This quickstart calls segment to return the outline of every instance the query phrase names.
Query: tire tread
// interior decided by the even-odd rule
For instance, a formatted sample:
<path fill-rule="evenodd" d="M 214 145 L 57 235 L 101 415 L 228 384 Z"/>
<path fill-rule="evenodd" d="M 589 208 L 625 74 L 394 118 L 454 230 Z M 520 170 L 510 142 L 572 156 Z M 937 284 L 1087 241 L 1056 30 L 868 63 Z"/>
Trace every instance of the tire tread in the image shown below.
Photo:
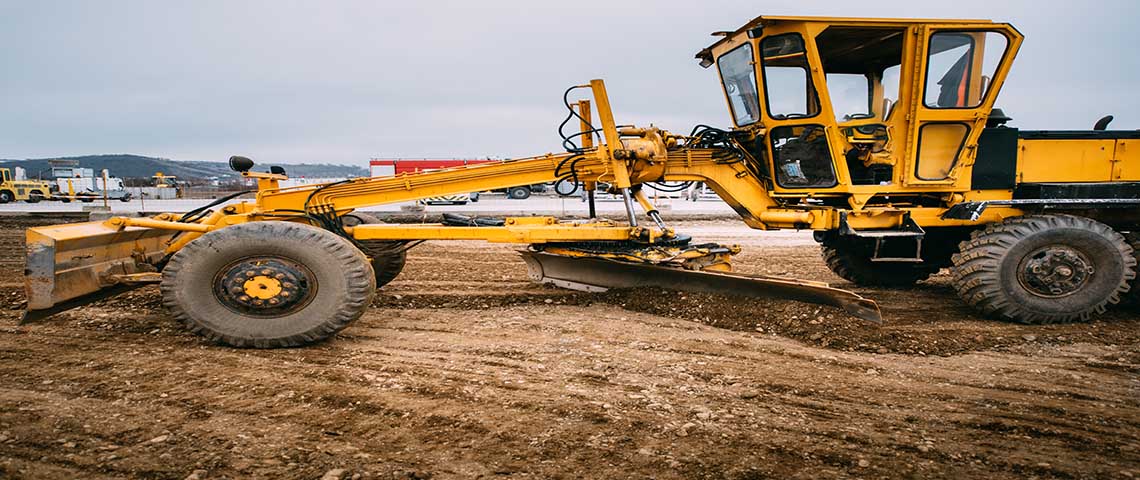
<path fill-rule="evenodd" d="M 296 347 L 324 340 L 336 334 L 361 316 L 370 303 L 375 287 L 375 279 L 366 256 L 344 239 L 324 230 L 298 223 L 271 221 L 264 221 L 231 226 L 209 233 L 190 242 L 172 256 L 163 270 L 163 280 L 160 287 L 164 305 L 174 318 L 193 332 L 213 342 L 239 347 L 269 348 Z M 200 258 L 218 253 L 214 245 L 215 241 L 236 240 L 246 241 L 271 242 L 282 239 L 291 239 L 315 250 L 329 252 L 331 260 L 339 264 L 346 280 L 345 301 L 324 321 L 301 333 L 272 338 L 249 338 L 226 334 L 208 327 L 189 314 L 179 301 L 177 293 L 185 289 L 188 283 L 202 280 L 181 274 L 185 265 Z"/>
<path fill-rule="evenodd" d="M 973 232 L 970 239 L 962 242 L 959 247 L 959 253 L 953 255 L 952 281 L 958 296 L 964 301 L 988 316 L 1024 324 L 1048 324 L 1086 321 L 1094 314 L 1104 313 L 1108 305 L 1118 303 L 1122 294 L 1128 291 L 1128 285 L 1135 277 L 1136 258 L 1132 248 L 1121 235 L 1102 223 L 1083 217 L 1068 215 L 1033 215 L 1008 218 L 1001 222 L 988 225 L 984 228 Z M 1125 280 L 1116 291 L 1091 308 L 1076 313 L 1054 314 L 1031 311 L 1014 302 L 1004 294 L 999 278 L 1002 261 L 1009 250 L 1020 241 L 1032 235 L 1048 230 L 1061 228 L 1080 229 L 1102 235 L 1117 246 L 1125 265 Z"/>

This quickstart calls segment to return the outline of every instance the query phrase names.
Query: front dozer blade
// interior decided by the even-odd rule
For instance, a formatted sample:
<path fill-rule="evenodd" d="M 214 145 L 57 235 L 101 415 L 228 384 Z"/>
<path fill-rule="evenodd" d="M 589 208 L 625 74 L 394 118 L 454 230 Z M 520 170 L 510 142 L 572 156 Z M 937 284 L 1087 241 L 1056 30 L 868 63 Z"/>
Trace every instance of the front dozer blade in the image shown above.
<path fill-rule="evenodd" d="M 530 278 L 535 281 L 581 291 L 602 292 L 612 288 L 656 287 L 664 289 L 766 298 L 786 299 L 839 307 L 855 317 L 875 322 L 882 322 L 880 310 L 875 302 L 848 291 L 830 287 L 826 283 L 746 274 L 690 270 L 642 263 L 625 262 L 601 258 L 556 255 L 524 250 L 521 254 L 527 264 Z"/>
<path fill-rule="evenodd" d="M 167 241 L 172 237 L 174 231 L 135 227 L 117 228 L 98 222 L 85 222 L 32 228 L 27 230 L 25 281 L 27 309 L 20 323 L 33 321 L 132 289 L 140 284 L 120 281 L 124 276 L 157 270 L 153 267 L 163 257 Z"/>

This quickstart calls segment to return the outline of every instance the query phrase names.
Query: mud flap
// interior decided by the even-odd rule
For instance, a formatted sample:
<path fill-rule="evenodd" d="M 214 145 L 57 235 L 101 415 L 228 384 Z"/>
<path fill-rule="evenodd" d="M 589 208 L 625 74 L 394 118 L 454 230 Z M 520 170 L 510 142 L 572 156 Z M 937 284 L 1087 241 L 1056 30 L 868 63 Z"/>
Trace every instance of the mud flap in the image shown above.
<path fill-rule="evenodd" d="M 527 264 L 530 278 L 535 281 L 581 291 L 604 292 L 611 288 L 657 287 L 663 289 L 791 300 L 839 307 L 855 317 L 874 322 L 882 322 L 880 310 L 875 302 L 849 291 L 830 287 L 826 283 L 755 275 L 688 270 L 648 264 L 624 262 L 599 258 L 563 256 L 531 251 L 519 252 Z"/>
<path fill-rule="evenodd" d="M 166 245 L 175 231 L 135 227 L 119 228 L 108 226 L 101 222 L 79 223 L 31 228 L 27 230 L 25 281 L 27 309 L 20 323 L 39 319 L 135 288 L 140 285 L 120 281 L 121 276 L 156 271 L 155 266 L 164 255 Z"/>

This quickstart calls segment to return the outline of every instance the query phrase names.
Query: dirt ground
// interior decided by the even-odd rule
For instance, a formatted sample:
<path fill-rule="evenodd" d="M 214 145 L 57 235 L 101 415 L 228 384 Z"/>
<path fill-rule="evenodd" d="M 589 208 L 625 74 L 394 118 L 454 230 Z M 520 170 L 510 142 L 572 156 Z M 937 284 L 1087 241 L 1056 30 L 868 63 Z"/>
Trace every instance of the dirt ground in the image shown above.
<path fill-rule="evenodd" d="M 849 318 L 836 309 L 788 302 L 651 291 L 582 294 L 531 284 L 513 246 L 454 242 L 435 242 L 412 250 L 405 273 L 378 294 L 373 309 L 336 339 L 309 348 L 265 351 L 231 349 L 204 343 L 165 316 L 156 288 L 143 289 L 31 325 L 15 325 L 22 304 L 22 228 L 42 220 L 0 219 L 0 478 L 648 478 L 1140 478 L 1140 313 L 1116 309 L 1088 324 L 1032 327 L 982 320 L 958 301 L 945 274 L 906 290 L 855 289 L 881 304 L 886 322 L 879 326 Z M 844 288 L 854 288 L 830 274 L 808 236 L 744 232 L 732 221 L 682 223 L 700 239 L 745 244 L 735 263 L 739 270 L 827 281 Z"/>

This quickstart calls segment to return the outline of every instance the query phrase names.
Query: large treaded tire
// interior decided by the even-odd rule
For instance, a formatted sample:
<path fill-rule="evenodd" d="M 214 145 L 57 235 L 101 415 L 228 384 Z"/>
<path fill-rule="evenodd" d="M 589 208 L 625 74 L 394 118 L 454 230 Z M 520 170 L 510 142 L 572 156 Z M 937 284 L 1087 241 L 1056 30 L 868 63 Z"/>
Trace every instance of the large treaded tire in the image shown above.
<path fill-rule="evenodd" d="M 1126 241 L 1128 241 L 1133 250 L 1133 254 L 1137 262 L 1137 274 L 1130 284 L 1130 289 L 1126 294 L 1122 295 L 1121 303 L 1140 311 L 1140 232 L 1134 231 L 1124 234 Z"/>
<path fill-rule="evenodd" d="M 393 281 L 402 271 L 406 263 L 406 252 L 402 251 L 397 254 L 376 255 L 372 257 L 372 264 L 375 274 L 376 287 L 379 288 Z"/>
<path fill-rule="evenodd" d="M 1137 261 L 1130 246 L 1121 235 L 1108 226 L 1089 218 L 1067 215 L 1036 215 L 1010 218 L 975 232 L 970 239 L 960 244 L 960 253 L 952 256 L 954 285 L 959 297 L 989 317 L 1026 324 L 1048 324 L 1086 321 L 1094 314 L 1104 313 L 1108 305 L 1118 303 L 1134 277 Z M 1025 263 L 1044 248 L 1066 248 L 1084 255 L 1092 264 L 1093 272 L 1077 289 L 1059 296 L 1045 296 L 1033 292 L 1020 277 Z"/>
<path fill-rule="evenodd" d="M 395 254 L 378 254 L 374 255 L 369 251 L 364 252 L 372 258 L 372 264 L 376 277 L 376 287 L 379 288 L 393 281 L 402 271 L 406 263 L 406 250 Z M 362 212 L 353 212 L 342 217 L 343 223 L 347 226 L 353 226 L 363 224 L 380 224 L 385 223 L 374 215 Z"/>
<path fill-rule="evenodd" d="M 893 287 L 905 287 L 926 279 L 931 275 L 938 272 L 941 267 L 930 263 L 905 263 L 875 262 L 871 261 L 872 247 L 854 240 L 844 240 L 833 237 L 823 240 L 821 246 L 822 257 L 833 273 L 840 277 L 857 285 L 864 286 Z"/>
<path fill-rule="evenodd" d="M 212 341 L 236 347 L 272 348 L 300 346 L 328 339 L 360 317 L 370 304 L 375 288 L 375 277 L 367 257 L 347 240 L 328 231 L 305 224 L 277 221 L 258 221 L 226 227 L 199 237 L 174 254 L 163 270 L 161 288 L 164 304 L 173 316 L 193 331 Z M 215 282 L 228 265 L 253 257 L 270 256 L 288 259 L 307 268 L 315 279 L 314 293 L 309 301 L 286 313 L 273 316 L 239 313 L 224 304 L 215 291 Z"/>

